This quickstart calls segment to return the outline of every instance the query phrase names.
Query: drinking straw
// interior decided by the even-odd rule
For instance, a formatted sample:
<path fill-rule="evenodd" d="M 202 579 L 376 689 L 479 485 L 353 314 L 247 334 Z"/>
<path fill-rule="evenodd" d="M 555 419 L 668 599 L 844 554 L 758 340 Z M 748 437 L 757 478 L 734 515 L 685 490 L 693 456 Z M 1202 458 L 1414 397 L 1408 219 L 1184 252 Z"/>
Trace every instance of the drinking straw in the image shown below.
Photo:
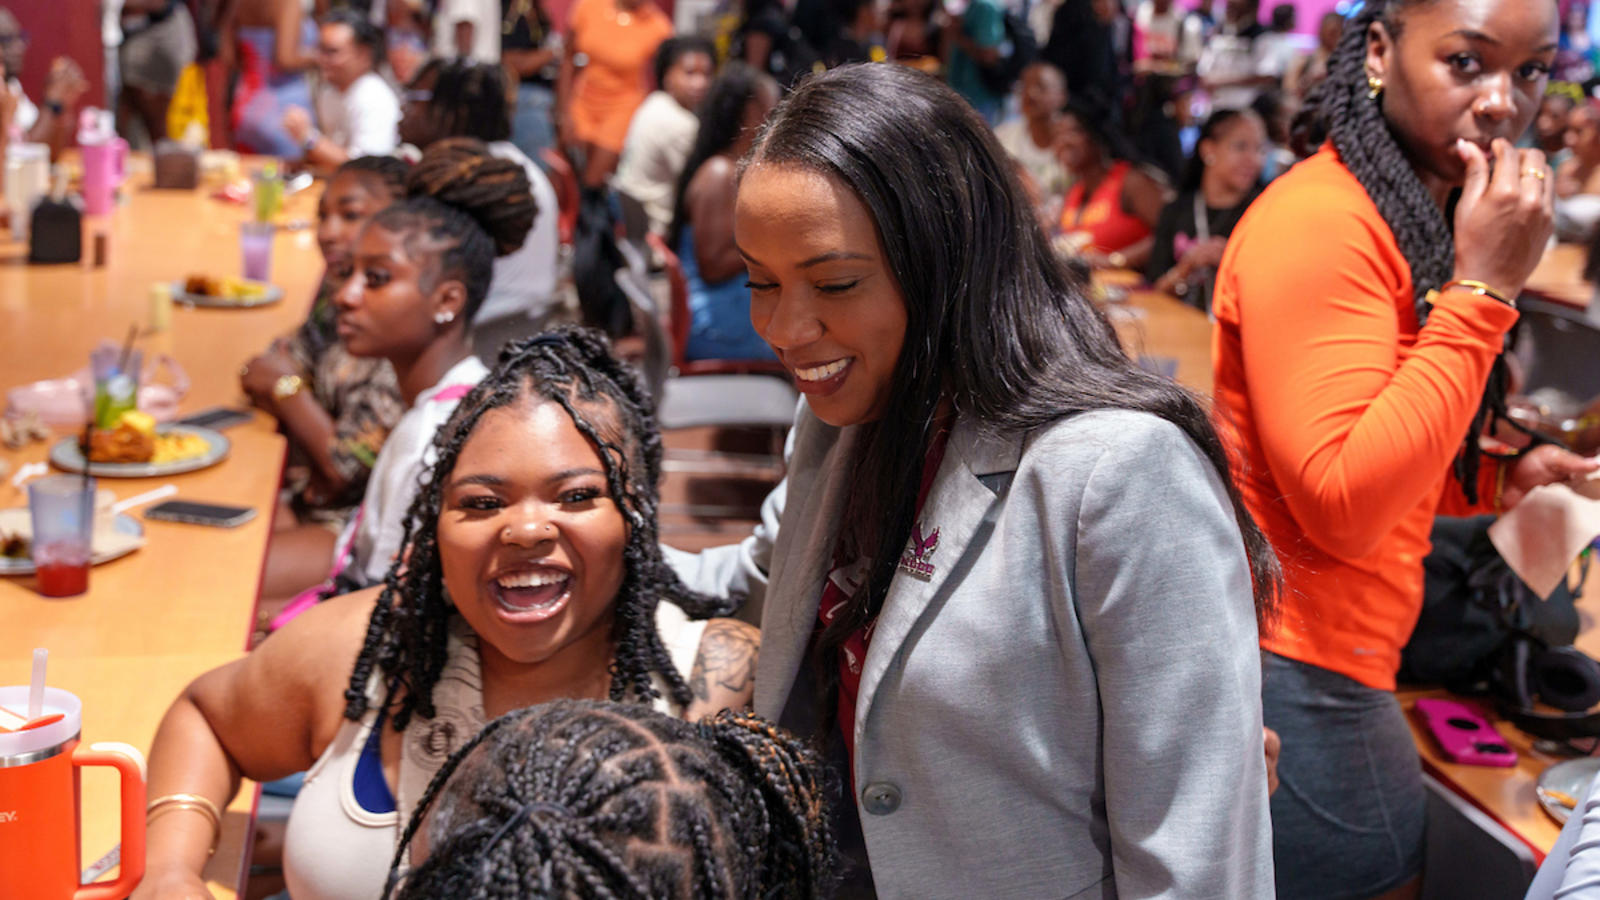
<path fill-rule="evenodd" d="M 33 653 L 32 681 L 30 685 L 28 715 L 29 720 L 40 717 L 43 707 L 48 650 L 44 648 L 36 648 Z"/>
<path fill-rule="evenodd" d="M 111 510 L 112 514 L 120 514 L 130 509 L 174 495 L 179 491 L 175 484 L 168 484 L 161 487 L 120 501 L 112 505 Z"/>

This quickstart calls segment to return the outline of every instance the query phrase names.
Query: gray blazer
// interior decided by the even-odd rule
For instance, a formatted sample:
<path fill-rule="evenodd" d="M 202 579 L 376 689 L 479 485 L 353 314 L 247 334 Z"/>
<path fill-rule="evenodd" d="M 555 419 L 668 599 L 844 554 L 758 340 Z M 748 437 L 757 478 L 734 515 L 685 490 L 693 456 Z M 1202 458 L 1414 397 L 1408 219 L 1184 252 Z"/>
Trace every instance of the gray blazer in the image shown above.
<path fill-rule="evenodd" d="M 855 800 L 875 890 L 886 898 L 1252 898 L 1273 896 L 1273 868 L 1261 731 L 1260 670 L 1249 574 L 1236 522 L 1216 472 L 1178 428 L 1147 413 L 1105 411 L 1074 415 L 1022 440 L 993 438 L 967 419 L 959 420 L 919 521 L 923 545 L 908 548 L 875 628 L 864 665 L 856 715 Z M 829 427 L 802 408 L 796 420 L 787 497 L 770 555 L 755 710 L 802 735 L 818 728 L 807 657 L 844 504 L 855 429 Z M 744 573 L 771 533 L 770 527 L 744 546 Z"/>

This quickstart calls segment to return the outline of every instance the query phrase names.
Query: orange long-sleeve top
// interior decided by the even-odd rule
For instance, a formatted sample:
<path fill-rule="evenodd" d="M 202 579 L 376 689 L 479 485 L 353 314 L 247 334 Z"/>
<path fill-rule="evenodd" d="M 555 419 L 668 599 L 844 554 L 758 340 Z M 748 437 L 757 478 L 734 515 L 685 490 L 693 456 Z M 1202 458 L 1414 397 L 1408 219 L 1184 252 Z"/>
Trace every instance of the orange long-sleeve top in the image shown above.
<path fill-rule="evenodd" d="M 1281 557 L 1286 579 L 1280 624 L 1260 642 L 1270 652 L 1338 672 L 1373 688 L 1393 690 L 1401 652 L 1421 610 L 1424 559 L 1435 514 L 1471 512 L 1450 470 L 1483 394 L 1491 365 L 1518 313 L 1499 301 L 1460 290 L 1440 294 L 1425 327 L 1419 328 L 1409 264 L 1370 197 L 1329 146 L 1273 182 L 1249 209 L 1229 240 L 1215 285 L 1213 355 L 1216 412 L 1224 430 L 1232 433 L 1243 498 Z M 1495 465 L 1485 460 L 1479 482 L 1480 506 L 1493 500 Z"/>

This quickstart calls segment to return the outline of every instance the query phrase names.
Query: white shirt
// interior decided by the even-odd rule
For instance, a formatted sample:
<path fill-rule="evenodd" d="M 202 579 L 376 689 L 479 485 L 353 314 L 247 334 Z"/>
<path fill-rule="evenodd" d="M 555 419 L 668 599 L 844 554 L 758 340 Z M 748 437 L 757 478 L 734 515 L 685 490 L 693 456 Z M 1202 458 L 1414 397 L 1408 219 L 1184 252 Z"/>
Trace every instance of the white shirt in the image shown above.
<path fill-rule="evenodd" d="M 320 85 L 315 101 L 318 126 L 325 137 L 345 150 L 351 157 L 392 154 L 398 146 L 398 125 L 401 115 L 398 98 L 385 80 L 375 72 L 368 72 L 360 77 L 343 92 L 327 83 Z"/>
<path fill-rule="evenodd" d="M 1135 12 L 1133 27 L 1141 37 L 1143 57 L 1171 58 L 1189 64 L 1196 62 L 1201 54 L 1204 39 L 1203 24 L 1198 16 L 1192 14 L 1175 1 L 1165 15 L 1156 14 L 1153 0 L 1144 0 Z"/>
<path fill-rule="evenodd" d="M 670 227 L 673 215 L 676 184 L 694 144 L 700 126 L 695 113 L 683 107 L 665 91 L 658 90 L 650 94 L 634 114 L 627 132 L 613 187 L 639 201 L 649 217 L 651 230 L 663 237 Z"/>
<path fill-rule="evenodd" d="M 1051 146 L 1039 147 L 1034 141 L 1025 119 L 1015 118 L 997 126 L 995 133 L 1003 148 L 1029 174 L 1047 207 L 1053 199 L 1057 212 L 1071 179 Z"/>
<path fill-rule="evenodd" d="M 1220 29 L 1211 36 L 1198 62 L 1197 72 L 1203 78 L 1222 80 L 1252 75 L 1274 75 L 1271 66 L 1273 61 L 1265 58 L 1264 52 L 1270 48 L 1271 42 L 1247 37 L 1235 33 L 1230 29 Z M 1258 87 L 1237 86 L 1218 89 L 1211 92 L 1212 109 L 1242 109 L 1250 106 L 1260 92 Z"/>
<path fill-rule="evenodd" d="M 347 545 L 354 549 L 345 571 L 369 586 L 381 583 L 401 547 L 405 517 L 422 481 L 436 459 L 432 445 L 437 430 L 445 424 L 461 398 L 433 399 L 443 391 L 459 386 L 473 387 L 490 373 L 476 357 L 470 355 L 450 369 L 436 385 L 421 393 L 387 438 L 372 469 L 360 511 L 341 536 L 334 560 L 343 559 Z"/>
<path fill-rule="evenodd" d="M 537 211 L 533 226 L 520 249 L 496 260 L 489 292 L 474 318 L 474 322 L 483 322 L 519 313 L 538 318 L 556 302 L 556 288 L 559 271 L 558 201 L 553 187 L 541 169 L 513 144 L 505 140 L 487 144 L 490 155 L 519 163 L 526 172 Z"/>
<path fill-rule="evenodd" d="M 14 76 L 7 79 L 7 89 L 17 100 L 11 124 L 12 128 L 15 132 L 12 139 L 19 139 L 35 126 L 38 120 L 39 115 L 37 106 L 27 96 L 20 81 Z"/>
<path fill-rule="evenodd" d="M 470 22 L 473 26 L 473 39 L 468 55 L 476 62 L 496 64 L 500 62 L 501 12 L 499 0 L 441 0 L 434 18 L 433 55 L 447 59 L 459 56 L 454 29 L 459 22 Z"/>

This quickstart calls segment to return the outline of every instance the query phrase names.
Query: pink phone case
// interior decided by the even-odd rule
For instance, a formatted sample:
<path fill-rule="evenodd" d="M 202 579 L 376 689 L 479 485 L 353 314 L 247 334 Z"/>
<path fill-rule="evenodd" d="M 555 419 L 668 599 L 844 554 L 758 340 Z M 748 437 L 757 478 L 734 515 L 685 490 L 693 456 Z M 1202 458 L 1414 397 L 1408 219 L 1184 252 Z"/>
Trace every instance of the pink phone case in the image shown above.
<path fill-rule="evenodd" d="M 1416 702 L 1417 711 L 1421 714 L 1428 729 L 1433 734 L 1445 756 L 1457 763 L 1496 767 L 1514 766 L 1518 756 L 1489 721 L 1473 706 L 1455 700 L 1433 699 L 1421 699 Z"/>

